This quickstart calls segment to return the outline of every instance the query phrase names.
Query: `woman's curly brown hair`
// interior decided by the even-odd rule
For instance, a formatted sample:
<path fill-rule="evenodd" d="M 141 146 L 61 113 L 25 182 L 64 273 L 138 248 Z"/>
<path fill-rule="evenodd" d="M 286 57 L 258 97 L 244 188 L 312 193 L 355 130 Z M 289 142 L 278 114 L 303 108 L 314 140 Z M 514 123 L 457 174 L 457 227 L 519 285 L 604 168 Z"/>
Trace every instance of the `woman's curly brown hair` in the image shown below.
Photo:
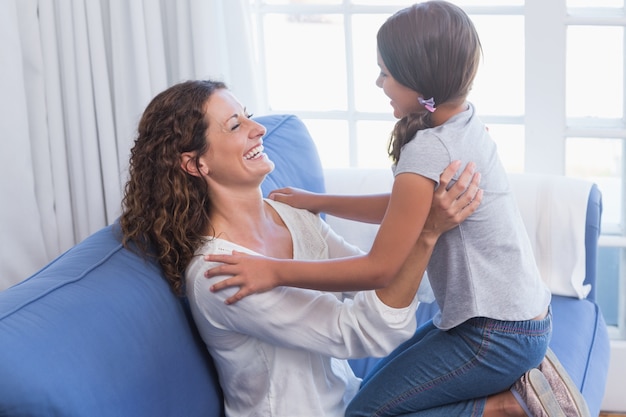
<path fill-rule="evenodd" d="M 436 105 L 440 105 L 450 100 L 465 99 L 469 93 L 477 71 L 481 53 L 481 44 L 473 23 L 461 8 L 445 1 L 428 1 L 405 8 L 390 17 L 380 28 L 377 35 L 378 50 L 383 61 L 393 78 L 401 84 L 423 95 L 426 100 L 433 98 Z M 431 113 L 425 110 L 423 113 L 407 115 L 397 122 L 390 139 L 389 154 L 394 162 L 398 161 L 402 146 L 413 139 L 418 130 L 432 127 Z"/>
<path fill-rule="evenodd" d="M 204 239 L 204 235 L 209 227 L 209 216 L 210 204 L 207 187 L 203 179 L 187 174 L 181 167 L 181 153 L 194 152 L 197 158 L 207 151 L 206 133 L 208 126 L 205 116 L 205 105 L 210 96 L 218 89 L 226 89 L 225 83 L 211 81 L 188 81 L 173 86 L 157 95 L 146 108 L 139 123 L 137 137 L 131 152 L 129 167 L 129 179 L 125 187 L 120 221 L 124 245 L 129 248 L 131 243 L 144 254 L 155 257 L 159 263 L 172 290 L 178 295 L 182 295 L 185 269 Z"/>

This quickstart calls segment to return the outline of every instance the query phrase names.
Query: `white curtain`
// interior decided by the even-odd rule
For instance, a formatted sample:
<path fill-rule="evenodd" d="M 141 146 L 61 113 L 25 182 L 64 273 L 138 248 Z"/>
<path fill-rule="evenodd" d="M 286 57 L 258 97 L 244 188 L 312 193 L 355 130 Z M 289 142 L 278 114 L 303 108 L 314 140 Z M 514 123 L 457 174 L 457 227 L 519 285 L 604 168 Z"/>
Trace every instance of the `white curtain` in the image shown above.
<path fill-rule="evenodd" d="M 0 110 L 0 291 L 24 279 L 64 251 L 118 217 L 128 155 L 140 115 L 151 98 L 170 85 L 188 79 L 214 78 L 225 81 L 248 108 L 262 109 L 255 67 L 248 0 L 1 0 L 0 5 Z"/>

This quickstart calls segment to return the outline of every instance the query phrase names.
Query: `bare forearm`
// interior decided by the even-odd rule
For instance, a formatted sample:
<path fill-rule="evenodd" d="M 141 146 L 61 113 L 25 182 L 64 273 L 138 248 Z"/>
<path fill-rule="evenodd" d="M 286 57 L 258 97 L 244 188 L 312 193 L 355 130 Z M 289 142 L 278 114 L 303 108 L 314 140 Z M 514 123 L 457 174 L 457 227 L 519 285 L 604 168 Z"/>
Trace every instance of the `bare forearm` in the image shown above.
<path fill-rule="evenodd" d="M 376 290 L 376 292 L 381 301 L 387 305 L 394 308 L 401 308 L 409 306 L 415 297 L 421 283 L 424 274 L 433 251 L 438 235 L 434 234 L 422 234 L 399 272 L 387 287 Z"/>
<path fill-rule="evenodd" d="M 283 263 L 277 267 L 277 285 L 314 289 L 324 291 L 335 291 L 339 292 L 348 291 L 371 290 L 387 286 L 397 271 L 391 268 L 381 261 L 375 261 L 368 255 L 321 261 L 277 261 Z"/>
<path fill-rule="evenodd" d="M 362 222 L 369 223 L 380 224 L 386 212 L 389 201 L 389 194 L 378 194 L 374 195 L 360 195 L 356 196 L 346 195 L 327 195 L 319 198 L 319 204 L 317 211 L 326 213 L 334 216 Z"/>

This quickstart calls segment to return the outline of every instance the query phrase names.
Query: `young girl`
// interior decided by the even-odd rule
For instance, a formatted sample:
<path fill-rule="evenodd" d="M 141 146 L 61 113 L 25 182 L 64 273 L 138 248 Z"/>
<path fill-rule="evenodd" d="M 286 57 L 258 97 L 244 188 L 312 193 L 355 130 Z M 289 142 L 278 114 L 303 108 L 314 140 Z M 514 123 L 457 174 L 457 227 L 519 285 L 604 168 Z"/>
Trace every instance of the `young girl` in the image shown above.
<path fill-rule="evenodd" d="M 519 384 L 512 390 L 528 415 L 588 415 L 584 401 L 553 356 L 543 361 L 551 335 L 550 291 L 542 281 L 535 264 L 532 249 L 494 144 L 471 103 L 466 100 L 476 74 L 481 54 L 480 42 L 472 22 L 460 8 L 444 1 L 430 1 L 403 9 L 388 19 L 378 31 L 378 64 L 381 71 L 376 83 L 391 100 L 394 116 L 399 119 L 393 131 L 389 148 L 395 179 L 390 196 L 355 197 L 319 196 L 286 190 L 273 198 L 299 207 L 363 221 L 380 221 L 380 228 L 369 254 L 344 259 L 319 262 L 298 262 L 247 256 L 242 254 L 209 256 L 207 260 L 225 263 L 208 271 L 207 276 L 230 274 L 234 276 L 213 286 L 216 291 L 228 286 L 240 286 L 239 290 L 228 302 L 281 285 L 328 290 L 357 290 L 383 287 L 398 271 L 421 232 L 442 172 L 452 160 L 473 161 L 482 176 L 483 201 L 474 214 L 458 227 L 447 232 L 437 242 L 428 266 L 428 274 L 440 312 L 378 366 L 363 382 L 360 390 L 348 409 L 347 416 L 436 415 L 447 416 L 484 415 L 486 396 L 508 389 L 528 370 L 538 366 L 556 394 L 560 404 L 549 404 L 521 395 Z M 536 368 L 525 375 L 527 383 L 532 386 L 537 373 Z"/>

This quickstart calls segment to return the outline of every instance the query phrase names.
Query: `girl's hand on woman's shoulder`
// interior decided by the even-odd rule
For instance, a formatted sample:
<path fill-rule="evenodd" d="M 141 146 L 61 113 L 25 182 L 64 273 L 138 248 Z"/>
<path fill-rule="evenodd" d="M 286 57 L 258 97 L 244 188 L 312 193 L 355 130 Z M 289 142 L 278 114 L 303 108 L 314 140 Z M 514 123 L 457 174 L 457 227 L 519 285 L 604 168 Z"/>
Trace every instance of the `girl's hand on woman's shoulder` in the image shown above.
<path fill-rule="evenodd" d="M 285 187 L 270 192 L 269 199 L 287 204 L 293 207 L 308 210 L 317 215 L 320 211 L 315 202 L 316 202 L 320 194 L 316 193 L 293 187 Z"/>
<path fill-rule="evenodd" d="M 213 254 L 204 256 L 204 260 L 210 262 L 217 262 L 221 264 L 208 270 L 204 274 L 206 278 L 211 278 L 217 276 L 229 275 L 231 276 L 212 285 L 210 289 L 213 293 L 230 287 L 238 286 L 239 290 L 232 296 L 225 300 L 225 304 L 233 304 L 249 295 L 268 291 L 280 285 L 274 269 L 278 260 L 266 257 L 249 255 L 241 252 L 233 251 L 231 255 L 223 255 Z"/>

